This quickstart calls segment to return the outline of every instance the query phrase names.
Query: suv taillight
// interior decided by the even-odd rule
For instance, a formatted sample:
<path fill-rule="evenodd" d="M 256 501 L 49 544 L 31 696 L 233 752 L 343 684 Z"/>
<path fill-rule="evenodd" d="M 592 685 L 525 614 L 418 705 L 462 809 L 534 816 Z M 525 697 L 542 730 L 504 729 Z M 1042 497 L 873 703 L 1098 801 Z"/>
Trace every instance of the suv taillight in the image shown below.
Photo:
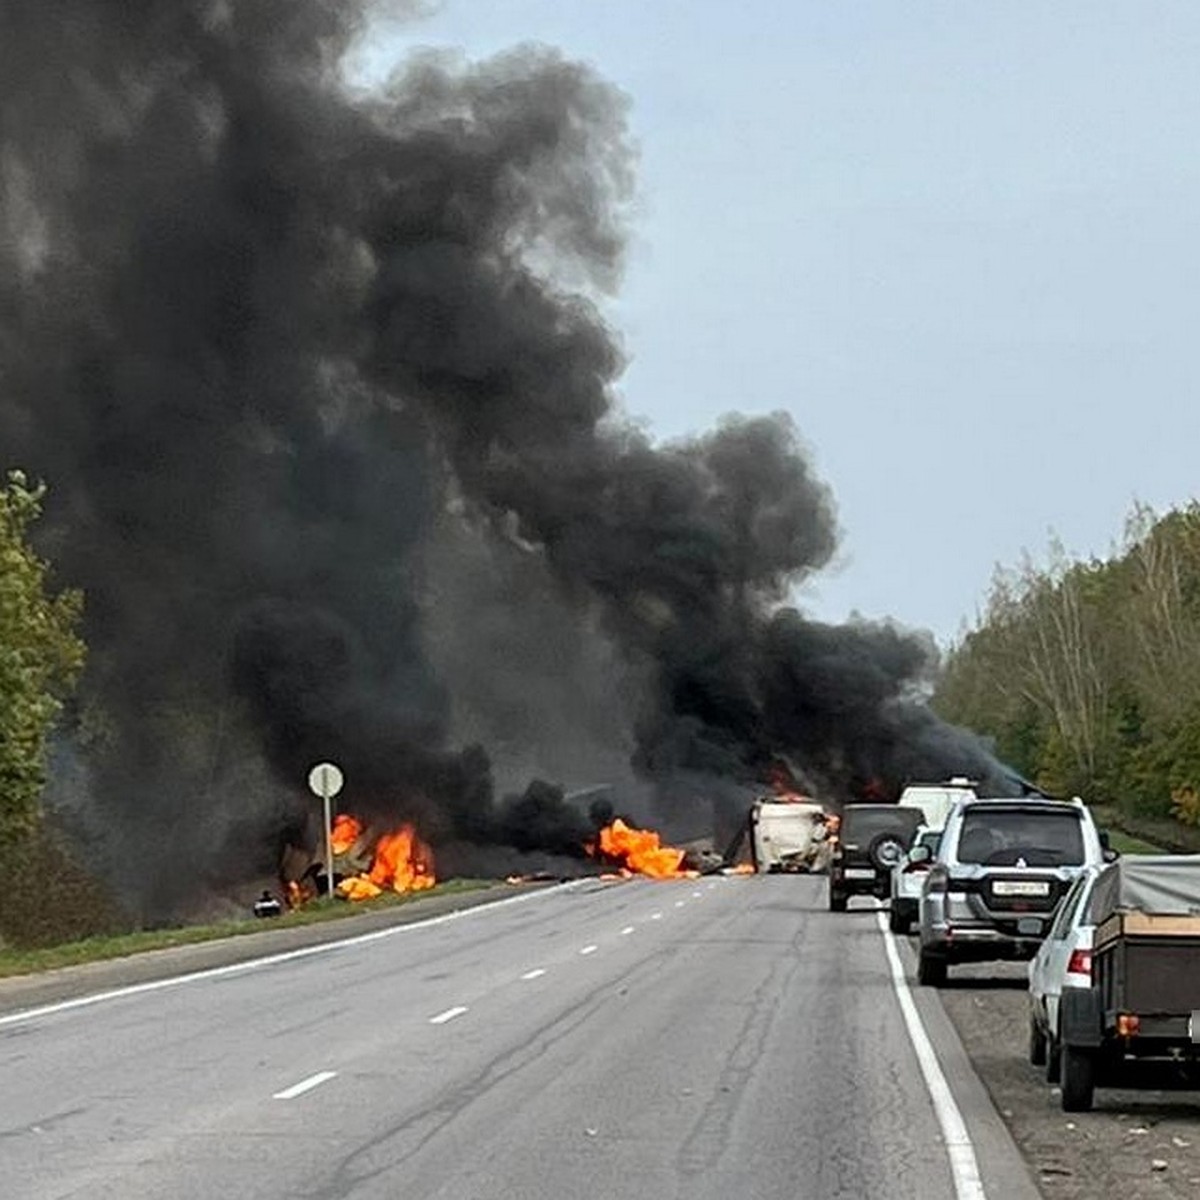
<path fill-rule="evenodd" d="M 1084 975 L 1091 978 L 1092 962 L 1092 954 L 1090 950 L 1077 949 L 1072 952 L 1067 965 L 1067 973 Z"/>

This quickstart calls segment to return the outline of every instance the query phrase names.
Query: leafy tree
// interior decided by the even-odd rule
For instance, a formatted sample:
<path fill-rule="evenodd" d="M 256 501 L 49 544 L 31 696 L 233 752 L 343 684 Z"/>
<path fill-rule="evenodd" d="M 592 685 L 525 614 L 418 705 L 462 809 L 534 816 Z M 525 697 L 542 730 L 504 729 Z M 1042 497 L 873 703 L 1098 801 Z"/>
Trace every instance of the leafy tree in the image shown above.
<path fill-rule="evenodd" d="M 1200 805 L 1200 693 L 1200 505 L 1194 502 L 1160 516 L 1140 504 L 1129 515 L 1123 544 L 1108 560 L 1070 561 L 1058 542 L 1052 544 L 1048 566 L 1039 567 L 1026 557 L 1019 570 L 997 573 L 984 614 L 948 653 L 933 703 L 948 718 L 992 736 L 1001 755 L 1053 792 L 1080 794 L 1117 805 L 1130 815 L 1191 820 Z"/>
<path fill-rule="evenodd" d="M 0 489 L 0 847 L 26 840 L 39 828 L 40 798 L 45 779 L 47 738 L 64 699 L 70 694 L 84 661 L 85 649 L 77 631 L 82 609 L 82 595 L 76 591 L 50 592 L 50 567 L 33 550 L 28 537 L 31 525 L 40 516 L 45 487 L 29 485 L 22 471 L 10 471 L 7 485 Z"/>

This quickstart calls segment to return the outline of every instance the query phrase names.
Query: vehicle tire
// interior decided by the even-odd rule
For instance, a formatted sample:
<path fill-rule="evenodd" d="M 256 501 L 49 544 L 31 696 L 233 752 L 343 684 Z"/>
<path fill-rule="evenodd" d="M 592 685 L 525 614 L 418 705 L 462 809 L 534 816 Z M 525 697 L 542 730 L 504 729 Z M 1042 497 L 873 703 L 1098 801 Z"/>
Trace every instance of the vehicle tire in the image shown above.
<path fill-rule="evenodd" d="M 846 894 L 835 890 L 831 888 L 829 892 L 829 910 L 832 912 L 845 912 L 847 909 L 848 898 Z"/>
<path fill-rule="evenodd" d="M 1035 1018 L 1031 1015 L 1029 1021 L 1029 1047 L 1028 1051 L 1029 1061 L 1033 1066 L 1045 1066 L 1047 1062 L 1048 1042 L 1046 1034 L 1038 1024 Z"/>
<path fill-rule="evenodd" d="M 1064 1112 L 1085 1112 L 1092 1110 L 1094 1098 L 1094 1060 L 1091 1053 L 1083 1049 L 1064 1044 L 1060 1052 L 1061 1092 L 1061 1105 Z"/>
<path fill-rule="evenodd" d="M 889 929 L 893 934 L 902 935 L 907 935 L 910 931 L 912 923 L 911 918 L 898 913 L 893 909 L 889 915 Z"/>
<path fill-rule="evenodd" d="M 871 842 L 868 848 L 868 857 L 877 870 L 888 872 L 902 860 L 907 850 L 906 844 L 903 839 L 894 833 L 884 832 L 876 836 Z"/>
<path fill-rule="evenodd" d="M 945 985 L 947 980 L 947 963 L 944 957 L 922 951 L 919 956 L 918 971 L 918 980 L 921 985 L 935 987 L 941 987 Z"/>
<path fill-rule="evenodd" d="M 1057 1038 L 1050 1036 L 1047 1040 L 1047 1052 L 1045 1064 L 1045 1076 L 1047 1084 L 1058 1085 L 1061 1079 L 1061 1048 Z"/>

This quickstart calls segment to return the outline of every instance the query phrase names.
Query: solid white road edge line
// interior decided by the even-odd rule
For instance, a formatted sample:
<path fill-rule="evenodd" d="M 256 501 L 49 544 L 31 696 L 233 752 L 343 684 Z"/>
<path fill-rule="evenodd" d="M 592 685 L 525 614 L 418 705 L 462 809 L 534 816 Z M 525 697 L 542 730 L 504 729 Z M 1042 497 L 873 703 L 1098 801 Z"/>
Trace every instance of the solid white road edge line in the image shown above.
<path fill-rule="evenodd" d="M 429 1019 L 429 1024 L 440 1025 L 444 1024 L 469 1011 L 467 1006 L 458 1005 L 445 1010 Z"/>
<path fill-rule="evenodd" d="M 546 974 L 546 970 L 541 968 L 535 968 L 521 975 L 521 980 L 528 981 L 538 978 Z"/>
<path fill-rule="evenodd" d="M 211 968 L 118 988 L 15 1012 L 0 1017 L 0 1028 L 45 1016 L 52 1015 L 112 1000 L 154 992 L 186 984 L 230 976 L 285 962 L 293 961 L 340 949 L 369 943 L 412 931 L 434 927 L 473 915 L 482 915 L 510 906 L 576 888 L 591 881 L 584 879 L 557 885 L 535 892 L 527 893 L 422 920 L 316 945 L 278 953 L 220 967 Z"/>
<path fill-rule="evenodd" d="M 986 1200 L 975 1151 L 964 1121 L 941 1067 L 912 997 L 901 961 L 883 911 L 876 911 L 877 923 L 882 935 L 894 990 L 939 1123 L 958 1200 Z"/>
<path fill-rule="evenodd" d="M 337 1071 L 321 1071 L 298 1083 L 273 1095 L 273 1099 L 280 1100 L 291 1100 L 336 1077 Z"/>

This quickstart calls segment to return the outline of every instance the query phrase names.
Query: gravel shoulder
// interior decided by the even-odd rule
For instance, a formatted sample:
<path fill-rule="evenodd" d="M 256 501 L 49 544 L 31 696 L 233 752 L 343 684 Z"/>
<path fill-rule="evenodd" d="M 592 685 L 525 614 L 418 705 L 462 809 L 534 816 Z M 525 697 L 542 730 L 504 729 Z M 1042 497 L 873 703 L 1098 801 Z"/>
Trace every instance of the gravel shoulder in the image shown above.
<path fill-rule="evenodd" d="M 972 1062 L 1047 1200 L 1095 1200 L 1100 1197 L 1119 1197 L 1123 1200 L 1194 1200 L 1200 1193 L 1200 1092 L 1097 1091 L 1095 1112 L 1069 1115 L 1061 1110 L 1058 1090 L 1045 1083 L 1042 1070 L 1029 1065 L 1027 1054 L 1028 1013 L 1023 964 L 953 968 L 949 984 L 939 996 Z"/>

